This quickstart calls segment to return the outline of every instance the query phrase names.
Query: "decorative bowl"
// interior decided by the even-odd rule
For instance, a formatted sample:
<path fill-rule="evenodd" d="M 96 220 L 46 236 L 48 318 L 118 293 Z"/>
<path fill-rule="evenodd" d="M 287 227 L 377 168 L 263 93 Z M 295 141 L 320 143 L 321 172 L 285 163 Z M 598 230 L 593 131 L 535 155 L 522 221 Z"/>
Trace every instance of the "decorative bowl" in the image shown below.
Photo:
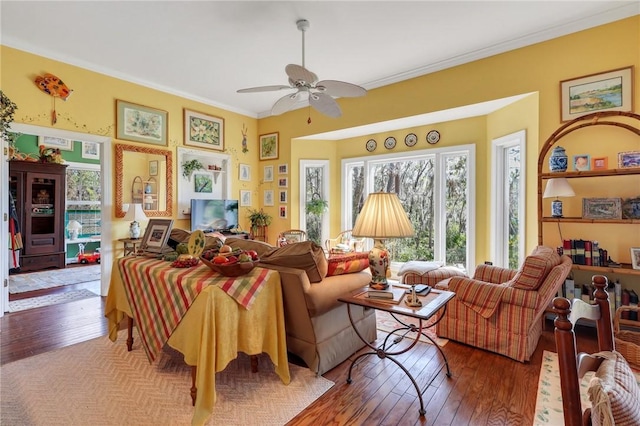
<path fill-rule="evenodd" d="M 201 261 L 205 264 L 212 270 L 221 274 L 225 276 L 231 277 L 235 277 L 244 275 L 248 273 L 255 268 L 259 262 L 259 260 L 248 262 L 236 262 L 230 265 L 224 264 L 216 264 L 208 260 L 203 257 L 200 257 Z"/>

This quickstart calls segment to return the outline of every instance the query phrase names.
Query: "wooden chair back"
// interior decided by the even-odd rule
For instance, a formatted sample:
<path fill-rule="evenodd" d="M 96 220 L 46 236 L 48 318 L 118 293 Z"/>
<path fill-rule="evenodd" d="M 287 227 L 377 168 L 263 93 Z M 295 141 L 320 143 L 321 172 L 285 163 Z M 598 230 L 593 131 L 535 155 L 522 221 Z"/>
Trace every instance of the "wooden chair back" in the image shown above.
<path fill-rule="evenodd" d="M 555 328 L 555 338 L 558 355 L 559 368 L 565 425 L 570 426 L 591 425 L 591 409 L 582 412 L 580 397 L 580 386 L 579 382 L 586 372 L 597 370 L 603 360 L 585 353 L 577 354 L 574 326 L 578 319 L 583 318 L 595 321 L 597 330 L 599 351 L 614 351 L 614 339 L 608 294 L 605 289 L 608 283 L 607 278 L 601 275 L 594 275 L 592 279 L 595 289 L 595 304 L 592 305 L 576 298 L 571 303 L 567 298 L 557 297 L 553 300 L 553 308 L 557 315 L 554 322 Z"/>
<path fill-rule="evenodd" d="M 281 232 L 278 236 L 277 242 L 279 247 L 292 243 L 306 241 L 307 237 L 306 236 L 306 232 L 302 230 L 295 229 L 291 229 L 286 231 Z"/>

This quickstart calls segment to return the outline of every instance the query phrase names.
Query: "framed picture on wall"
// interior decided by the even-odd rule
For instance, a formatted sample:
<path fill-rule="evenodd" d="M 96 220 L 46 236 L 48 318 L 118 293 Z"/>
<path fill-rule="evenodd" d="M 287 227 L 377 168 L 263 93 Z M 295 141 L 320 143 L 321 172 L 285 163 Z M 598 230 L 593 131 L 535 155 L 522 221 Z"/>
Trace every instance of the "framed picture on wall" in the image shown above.
<path fill-rule="evenodd" d="M 272 190 L 265 190 L 264 193 L 264 205 L 267 206 L 274 206 L 274 191 Z"/>
<path fill-rule="evenodd" d="M 250 207 L 251 205 L 251 191 L 249 190 L 240 190 L 240 206 L 243 207 Z"/>
<path fill-rule="evenodd" d="M 274 179 L 274 166 L 272 165 L 268 166 L 265 166 L 264 169 L 264 181 L 267 182 L 272 182 Z"/>
<path fill-rule="evenodd" d="M 222 151 L 224 150 L 224 120 L 223 118 L 185 109 L 184 110 L 184 140 L 186 145 Z"/>
<path fill-rule="evenodd" d="M 279 202 L 282 203 L 288 203 L 288 191 L 286 190 L 280 190 L 279 193 Z"/>
<path fill-rule="evenodd" d="M 152 160 L 154 161 L 149 161 L 149 176 L 157 176 L 158 174 L 158 161 L 156 160 Z"/>
<path fill-rule="evenodd" d="M 284 177 L 278 179 L 278 187 L 283 188 L 287 188 L 288 186 L 288 178 Z"/>
<path fill-rule="evenodd" d="M 288 217 L 287 206 L 285 205 L 280 205 L 279 208 L 279 217 L 283 219 L 285 219 Z"/>
<path fill-rule="evenodd" d="M 284 175 L 288 174 L 288 163 L 284 163 L 286 164 L 282 164 L 278 165 L 278 174 L 284 174 Z"/>
<path fill-rule="evenodd" d="M 142 142 L 159 145 L 167 146 L 168 120 L 168 112 L 158 109 L 144 106 L 120 100 L 116 100 L 116 138 L 119 139 L 137 142 Z"/>
<path fill-rule="evenodd" d="M 273 133 L 265 134 L 259 136 L 259 160 L 273 160 L 278 158 L 278 139 L 279 133 L 275 132 Z"/>
<path fill-rule="evenodd" d="M 212 175 L 208 173 L 200 172 L 193 172 L 194 188 L 194 193 L 213 193 L 213 188 Z"/>
<path fill-rule="evenodd" d="M 82 141 L 82 158 L 87 159 L 91 159 L 100 160 L 100 148 L 98 142 L 92 142 Z"/>
<path fill-rule="evenodd" d="M 48 136 L 38 136 L 38 144 L 45 147 L 50 148 L 56 148 L 62 150 L 73 151 L 74 145 L 72 139 L 66 139 Z"/>
<path fill-rule="evenodd" d="M 242 181 L 250 181 L 251 179 L 251 170 L 249 165 L 245 164 L 240 164 L 239 167 L 239 180 Z"/>

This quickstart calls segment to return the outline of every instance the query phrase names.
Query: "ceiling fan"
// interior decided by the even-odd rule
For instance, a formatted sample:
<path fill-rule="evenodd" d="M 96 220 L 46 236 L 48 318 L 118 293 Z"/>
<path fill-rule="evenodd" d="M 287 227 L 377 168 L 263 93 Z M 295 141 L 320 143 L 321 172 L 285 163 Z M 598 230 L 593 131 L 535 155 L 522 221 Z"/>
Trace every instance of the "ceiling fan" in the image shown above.
<path fill-rule="evenodd" d="M 342 115 L 341 109 L 333 97 L 357 97 L 366 95 L 366 89 L 351 83 L 334 80 L 326 80 L 318 81 L 317 75 L 305 68 L 305 32 L 310 28 L 309 20 L 301 19 L 296 22 L 298 28 L 302 33 L 302 66 L 294 64 L 289 64 L 284 68 L 288 77 L 289 85 L 274 85 L 249 88 L 237 90 L 238 93 L 250 93 L 296 89 L 295 93 L 286 95 L 278 100 L 273 106 L 271 111 L 271 115 L 279 115 L 293 108 L 298 102 L 304 101 L 307 96 L 310 105 L 320 112 L 328 116 L 336 118 Z"/>

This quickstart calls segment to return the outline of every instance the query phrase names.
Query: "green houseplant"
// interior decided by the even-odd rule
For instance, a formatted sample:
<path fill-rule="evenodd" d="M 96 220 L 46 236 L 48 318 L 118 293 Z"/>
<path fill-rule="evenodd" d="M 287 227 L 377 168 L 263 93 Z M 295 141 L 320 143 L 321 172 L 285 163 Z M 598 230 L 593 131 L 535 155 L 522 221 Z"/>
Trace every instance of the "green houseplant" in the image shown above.
<path fill-rule="evenodd" d="M 185 161 L 182 163 L 183 171 L 182 173 L 185 178 L 190 180 L 191 176 L 195 171 L 202 170 L 204 169 L 204 165 L 197 159 L 196 159 Z"/>
<path fill-rule="evenodd" d="M 320 198 L 315 198 L 310 201 L 306 203 L 306 212 L 309 214 L 313 214 L 319 216 L 323 214 L 327 210 L 328 206 L 328 202 Z"/>
<path fill-rule="evenodd" d="M 0 91 L 0 139 L 7 140 L 10 144 L 10 146 L 13 146 L 14 139 L 17 138 L 15 134 L 10 132 L 10 125 L 14 120 L 14 116 L 15 112 L 18 108 L 16 104 L 7 97 L 1 89 Z"/>
<path fill-rule="evenodd" d="M 249 212 L 248 218 L 250 222 L 252 231 L 259 227 L 269 226 L 272 221 L 272 216 L 267 213 L 265 213 L 262 209 L 258 210 L 254 210 L 250 209 Z"/>

